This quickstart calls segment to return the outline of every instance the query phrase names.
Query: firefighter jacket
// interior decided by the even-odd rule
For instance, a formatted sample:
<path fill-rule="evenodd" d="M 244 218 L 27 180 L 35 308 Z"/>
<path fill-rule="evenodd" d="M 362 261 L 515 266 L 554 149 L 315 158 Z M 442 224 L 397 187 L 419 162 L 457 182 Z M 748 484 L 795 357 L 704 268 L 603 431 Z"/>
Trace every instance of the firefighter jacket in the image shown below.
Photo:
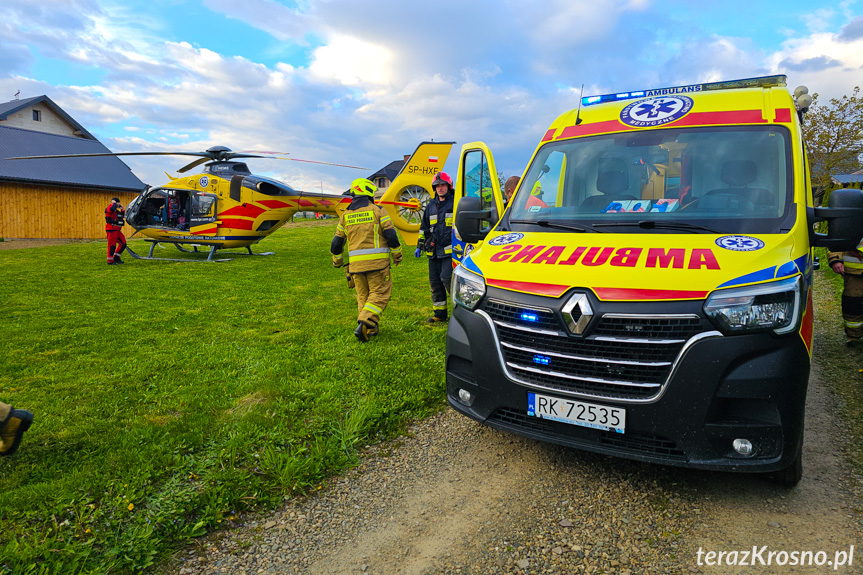
<path fill-rule="evenodd" d="M 859 275 L 863 274 L 863 253 L 858 249 L 841 252 L 828 251 L 828 262 L 830 266 L 837 262 L 843 262 L 845 269 L 845 273 L 849 275 Z"/>
<path fill-rule="evenodd" d="M 125 213 L 123 208 L 116 208 L 113 202 L 105 209 L 105 219 L 106 223 L 105 227 L 105 231 L 117 231 L 122 230 L 123 226 L 125 223 Z"/>
<path fill-rule="evenodd" d="M 368 196 L 356 196 L 348 208 L 341 216 L 331 246 L 331 252 L 334 256 L 334 264 L 338 261 L 344 249 L 345 241 L 348 245 L 348 262 L 351 273 L 359 273 L 384 269 L 390 265 L 390 253 L 394 258 L 401 259 L 401 248 L 396 231 L 390 217 L 384 209 L 375 205 Z"/>
<path fill-rule="evenodd" d="M 437 259 L 452 258 L 452 232 L 454 205 L 454 194 L 451 188 L 448 194 L 442 200 L 436 195 L 425 208 L 419 232 L 418 247 L 422 247 L 429 258 Z"/>

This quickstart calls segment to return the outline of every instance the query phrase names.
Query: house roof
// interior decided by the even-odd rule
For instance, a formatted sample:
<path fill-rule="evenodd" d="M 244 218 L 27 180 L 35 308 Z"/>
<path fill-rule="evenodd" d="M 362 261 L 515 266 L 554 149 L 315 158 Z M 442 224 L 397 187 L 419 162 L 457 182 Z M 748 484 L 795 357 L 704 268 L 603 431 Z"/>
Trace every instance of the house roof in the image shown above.
<path fill-rule="evenodd" d="M 854 183 L 863 182 L 863 169 L 861 169 L 847 174 L 833 174 L 831 177 L 836 183 L 841 184 L 847 184 Z"/>
<path fill-rule="evenodd" d="M 368 179 L 374 181 L 375 178 L 382 177 L 386 177 L 391 183 L 405 164 L 405 159 L 397 160 L 390 163 L 368 177 Z"/>
<path fill-rule="evenodd" d="M 44 104 L 67 122 L 77 131 L 79 131 L 82 137 L 92 140 L 97 139 L 91 134 L 46 95 L 43 95 L 35 97 L 0 103 L 0 120 L 6 120 L 9 115 L 28 108 L 40 103 Z"/>
<path fill-rule="evenodd" d="M 131 172 L 130 168 L 115 156 L 22 160 L 9 160 L 5 158 L 24 156 L 102 153 L 112 153 L 99 140 L 59 135 L 11 127 L 0 126 L 0 180 L 42 184 L 124 191 L 142 191 L 146 185 Z"/>

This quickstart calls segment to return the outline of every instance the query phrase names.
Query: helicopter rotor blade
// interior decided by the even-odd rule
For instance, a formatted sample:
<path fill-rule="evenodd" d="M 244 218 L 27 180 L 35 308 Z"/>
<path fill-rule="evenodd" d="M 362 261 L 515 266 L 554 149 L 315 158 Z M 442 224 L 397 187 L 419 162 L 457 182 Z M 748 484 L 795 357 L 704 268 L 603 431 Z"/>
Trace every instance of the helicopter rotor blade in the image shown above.
<path fill-rule="evenodd" d="M 177 170 L 179 173 L 183 173 L 197 166 L 207 162 L 212 161 L 212 158 L 206 156 L 196 160 Z"/>
<path fill-rule="evenodd" d="M 285 158 L 281 157 L 275 159 L 281 159 L 285 160 L 312 163 L 334 166 L 364 170 L 370 170 L 370 168 L 348 165 L 343 164 L 309 160 L 293 158 Z"/>
<path fill-rule="evenodd" d="M 196 152 L 120 152 L 118 153 L 102 153 L 80 154 L 51 155 L 35 156 L 10 157 L 5 159 L 10 160 L 39 159 L 70 158 L 81 157 L 95 157 L 118 156 L 154 155 L 173 155 L 202 156 L 209 159 L 209 154 Z"/>
<path fill-rule="evenodd" d="M 285 152 L 265 151 L 249 150 L 245 151 L 236 152 L 233 157 L 266 157 L 270 159 L 274 159 L 294 161 L 312 163 L 365 170 L 369 170 L 369 168 L 355 166 L 336 163 L 332 163 L 319 161 L 299 159 L 286 157 L 282 157 L 291 155 Z M 239 154 L 267 154 L 267 156 L 244 156 Z"/>

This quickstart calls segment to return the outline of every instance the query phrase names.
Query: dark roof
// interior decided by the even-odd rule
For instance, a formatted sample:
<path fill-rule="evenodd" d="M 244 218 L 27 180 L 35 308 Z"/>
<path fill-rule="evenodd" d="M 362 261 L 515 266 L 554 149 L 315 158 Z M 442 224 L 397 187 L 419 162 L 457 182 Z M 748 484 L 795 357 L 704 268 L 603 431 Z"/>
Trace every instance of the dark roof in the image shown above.
<path fill-rule="evenodd" d="M 28 108 L 36 104 L 43 103 L 72 126 L 76 130 L 80 132 L 83 137 L 92 140 L 97 139 L 91 134 L 46 95 L 36 97 L 0 103 L 0 120 L 6 120 L 9 115 Z"/>
<path fill-rule="evenodd" d="M 53 134 L 4 126 L 0 126 L 0 180 L 123 191 L 142 191 L 146 185 L 132 173 L 129 167 L 118 158 L 113 156 L 99 157 L 20 160 L 5 160 L 9 157 L 47 155 L 110 153 L 109 149 L 97 140 Z"/>
<path fill-rule="evenodd" d="M 837 183 L 841 184 L 845 184 L 863 182 L 863 169 L 858 170 L 847 174 L 834 174 L 830 177 Z"/>
<path fill-rule="evenodd" d="M 397 160 L 390 163 L 368 177 L 368 179 L 374 181 L 374 179 L 382 176 L 392 182 L 405 164 L 405 159 Z"/>

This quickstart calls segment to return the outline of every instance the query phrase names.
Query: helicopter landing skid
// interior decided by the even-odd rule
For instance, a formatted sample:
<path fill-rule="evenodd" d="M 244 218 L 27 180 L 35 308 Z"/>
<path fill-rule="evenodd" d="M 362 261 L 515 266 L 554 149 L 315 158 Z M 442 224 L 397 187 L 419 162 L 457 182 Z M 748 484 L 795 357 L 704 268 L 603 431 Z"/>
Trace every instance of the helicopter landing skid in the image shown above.
<path fill-rule="evenodd" d="M 142 260 L 163 261 L 186 262 L 227 262 L 232 260 L 227 258 L 217 259 L 213 259 L 216 252 L 216 247 L 212 246 L 209 254 L 206 260 L 200 259 L 161 258 L 159 257 L 153 257 L 154 250 L 157 244 L 162 243 L 173 243 L 181 252 L 188 253 L 192 253 L 197 252 L 197 246 L 195 246 L 194 252 L 183 248 L 179 244 L 171 242 L 163 242 L 147 240 L 151 243 L 148 256 L 143 256 L 136 253 L 127 245 L 126 250 L 133 258 Z"/>
<path fill-rule="evenodd" d="M 275 252 L 267 252 L 257 253 L 253 253 L 250 246 L 245 246 L 248 252 L 247 254 L 237 253 L 231 252 L 231 255 L 238 256 L 242 255 L 243 256 L 247 255 L 256 256 L 264 256 L 275 255 Z M 189 250 L 184 248 L 179 244 L 175 244 L 178 250 L 184 253 L 198 253 L 197 245 L 193 245 L 193 249 Z"/>

